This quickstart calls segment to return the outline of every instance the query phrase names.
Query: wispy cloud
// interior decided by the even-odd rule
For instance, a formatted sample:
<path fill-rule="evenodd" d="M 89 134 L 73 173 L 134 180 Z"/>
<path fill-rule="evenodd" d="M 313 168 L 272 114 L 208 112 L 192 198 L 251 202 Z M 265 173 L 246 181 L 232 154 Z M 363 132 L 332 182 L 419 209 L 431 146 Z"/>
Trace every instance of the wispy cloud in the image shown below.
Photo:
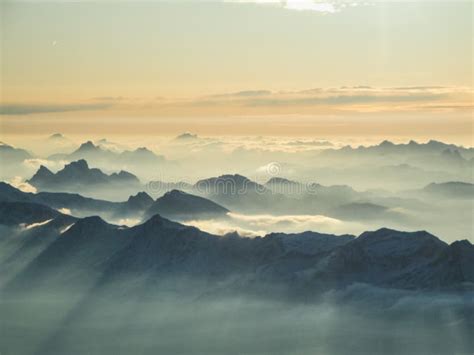
<path fill-rule="evenodd" d="M 251 89 L 242 91 L 218 93 L 199 97 L 165 98 L 159 100 L 143 98 L 111 97 L 104 97 L 92 99 L 90 103 L 36 105 L 24 104 L 6 105 L 0 106 L 0 114 L 7 115 L 24 115 L 37 113 L 100 110 L 106 110 L 115 112 L 141 112 L 160 116 L 191 115 L 195 116 L 206 115 L 273 115 L 302 114 L 302 115 L 351 113 L 420 111 L 431 112 L 460 111 L 472 110 L 473 91 L 472 87 L 436 86 L 374 87 L 365 85 L 322 88 L 315 88 L 293 91 L 274 91 L 262 89 Z"/>
<path fill-rule="evenodd" d="M 334 0 L 330 1 L 326 0 L 226 0 L 226 2 L 242 3 L 264 5 L 270 5 L 289 10 L 300 11 L 311 11 L 326 14 L 330 14 L 338 12 L 347 7 L 351 7 L 364 5 L 368 5 L 368 2 L 347 1 L 339 0 Z"/>
<path fill-rule="evenodd" d="M 251 237 L 262 236 L 271 232 L 287 232 L 285 233 L 303 232 L 309 230 L 313 230 L 324 233 L 330 233 L 343 234 L 347 233 L 354 234 L 359 234 L 364 230 L 365 226 L 358 223 L 343 221 L 325 216 L 321 215 L 247 215 L 236 213 L 228 213 L 229 220 L 210 220 L 188 221 L 186 224 L 195 226 L 208 232 L 220 235 L 232 232 L 236 232 L 243 236 Z"/>
<path fill-rule="evenodd" d="M 27 192 L 36 193 L 37 191 L 35 187 L 25 181 L 24 180 L 23 178 L 19 176 L 15 176 L 15 177 L 11 179 L 11 180 L 7 182 L 14 187 L 24 192 Z"/>
<path fill-rule="evenodd" d="M 103 110 L 108 108 L 112 106 L 112 103 L 108 102 L 101 102 L 97 103 L 84 103 L 62 104 L 31 104 L 27 103 L 15 104 L 0 104 L 0 115 L 23 115 L 43 113 L 68 112 L 73 111 L 88 111 Z"/>
<path fill-rule="evenodd" d="M 461 87 L 429 86 L 424 86 L 377 88 L 369 86 L 344 86 L 336 88 L 317 88 L 298 91 L 284 91 L 272 92 L 267 90 L 249 91 L 243 93 L 250 93 L 242 96 L 241 92 L 208 96 L 199 98 L 191 101 L 186 104 L 197 106 L 237 106 L 243 108 L 281 108 L 285 107 L 292 108 L 327 108 L 347 111 L 352 110 L 360 112 L 368 110 L 374 111 L 395 110 L 434 109 L 438 108 L 464 109 L 472 105 L 473 92 L 471 88 Z"/>

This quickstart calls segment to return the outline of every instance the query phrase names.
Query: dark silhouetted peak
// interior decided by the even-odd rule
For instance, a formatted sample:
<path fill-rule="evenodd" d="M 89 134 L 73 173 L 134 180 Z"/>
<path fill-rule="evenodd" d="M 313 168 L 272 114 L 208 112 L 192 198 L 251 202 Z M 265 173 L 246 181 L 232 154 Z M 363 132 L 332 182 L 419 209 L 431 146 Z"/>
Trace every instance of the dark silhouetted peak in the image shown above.
<path fill-rule="evenodd" d="M 450 247 L 454 250 L 471 249 L 471 251 L 474 251 L 474 247 L 472 243 L 469 240 L 466 239 L 462 240 L 454 241 L 451 245 L 450 243 Z"/>
<path fill-rule="evenodd" d="M 137 208 L 141 209 L 150 207 L 153 204 L 154 200 L 145 192 L 140 192 L 135 195 L 129 197 L 127 201 L 127 205 L 131 206 L 129 207 Z"/>
<path fill-rule="evenodd" d="M 89 170 L 89 167 L 87 161 L 83 159 L 80 159 L 80 160 L 69 163 L 71 164 L 66 165 L 64 169 L 66 170 L 71 168 L 83 171 Z"/>
<path fill-rule="evenodd" d="M 35 175 L 35 176 L 42 177 L 54 175 L 48 168 L 41 164 L 38 170 Z"/>
<path fill-rule="evenodd" d="M 42 165 L 41 165 L 39 169 L 37 171 L 28 182 L 34 185 L 37 184 L 43 184 L 44 182 L 49 180 L 55 176 L 49 169 Z"/>
<path fill-rule="evenodd" d="M 160 214 L 163 216 L 173 218 L 173 217 L 182 218 L 194 218 L 206 215 L 206 216 L 219 215 L 225 215 L 228 211 L 227 209 L 221 206 L 216 203 L 205 198 L 193 195 L 177 190 L 172 190 L 156 200 L 147 212 L 148 217 L 155 214 Z"/>
<path fill-rule="evenodd" d="M 142 225 L 138 226 L 139 227 L 146 229 L 154 229 L 152 230 L 159 229 L 170 228 L 178 230 L 178 229 L 187 228 L 191 228 L 172 221 L 166 218 L 159 214 L 153 214 Z"/>
<path fill-rule="evenodd" d="M 79 219 L 68 231 L 69 233 L 74 234 L 78 234 L 82 236 L 86 237 L 90 234 L 96 234 L 96 233 L 110 228 L 115 226 L 110 225 L 98 216 L 91 216 L 85 218 Z"/>

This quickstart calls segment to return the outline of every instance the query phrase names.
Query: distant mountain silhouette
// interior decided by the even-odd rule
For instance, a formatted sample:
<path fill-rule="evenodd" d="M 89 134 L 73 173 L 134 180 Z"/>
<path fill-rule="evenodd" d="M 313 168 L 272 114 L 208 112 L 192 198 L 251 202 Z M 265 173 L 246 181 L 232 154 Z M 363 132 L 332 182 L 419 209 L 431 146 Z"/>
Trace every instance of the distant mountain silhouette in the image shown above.
<path fill-rule="evenodd" d="M 88 163 L 84 160 L 80 159 L 67 165 L 61 170 L 54 174 L 50 170 L 43 166 L 42 165 L 32 178 L 28 180 L 30 184 L 41 190 L 55 190 L 80 186 L 84 186 L 90 188 L 96 186 L 104 186 L 108 184 L 114 184 L 118 185 L 123 184 L 128 184 L 137 185 L 140 183 L 137 177 L 129 172 L 123 171 L 109 175 L 103 173 L 100 169 L 94 168 L 89 168 Z"/>
<path fill-rule="evenodd" d="M 432 183 L 423 188 L 422 192 L 435 196 L 445 198 L 468 199 L 474 199 L 474 184 L 465 182 L 445 182 L 443 183 Z"/>
<path fill-rule="evenodd" d="M 49 158 L 53 160 L 70 160 L 68 161 L 83 159 L 96 164 L 111 164 L 133 166 L 152 164 L 160 164 L 165 162 L 165 158 L 163 156 L 157 155 L 145 147 L 138 148 L 134 150 L 126 150 L 122 152 L 118 152 L 107 149 L 95 144 L 91 141 L 86 142 L 81 144 L 79 148 L 69 154 L 55 154 Z"/>
<path fill-rule="evenodd" d="M 205 198 L 186 193 L 178 190 L 172 190 L 156 200 L 149 208 L 146 213 L 147 216 L 158 214 L 168 218 L 183 220 L 220 217 L 225 216 L 228 211 L 227 209 Z"/>
<path fill-rule="evenodd" d="M 4 164 L 20 164 L 26 159 L 30 159 L 34 157 L 27 151 L 23 149 L 17 148 L 0 142 L 0 161 Z"/>
<path fill-rule="evenodd" d="M 290 194 L 299 194 L 306 193 L 304 184 L 299 182 L 280 177 L 272 177 L 263 185 L 275 193 Z"/>
<path fill-rule="evenodd" d="M 65 209 L 69 210 L 72 215 L 83 217 L 93 215 L 99 215 L 105 218 L 142 218 L 143 214 L 154 202 L 152 198 L 145 192 L 140 192 L 135 195 L 129 197 L 128 201 L 117 202 L 88 198 L 74 193 L 52 192 L 26 193 L 19 190 L 6 183 L 0 182 L 0 202 L 26 202 L 44 205 L 54 209 L 61 210 Z"/>
<path fill-rule="evenodd" d="M 386 165 L 390 163 L 395 165 L 406 164 L 420 168 L 427 168 L 431 170 L 442 170 L 459 169 L 464 170 L 472 168 L 472 164 L 468 161 L 474 157 L 474 148 L 466 148 L 464 147 L 432 140 L 426 143 L 418 143 L 413 140 L 405 144 L 396 144 L 386 140 L 377 145 L 369 146 L 360 146 L 356 148 L 348 146 L 338 149 L 327 149 L 321 152 L 321 157 L 333 159 L 358 159 L 364 162 L 370 161 L 373 163 L 377 162 Z"/>
<path fill-rule="evenodd" d="M 174 139 L 176 140 L 180 140 L 184 141 L 189 140 L 193 140 L 198 139 L 198 138 L 197 134 L 193 134 L 188 132 L 186 132 L 179 135 Z"/>
<path fill-rule="evenodd" d="M 263 210 L 270 211 L 275 207 L 281 205 L 279 202 L 285 199 L 284 195 L 273 193 L 270 189 L 239 174 L 228 174 L 201 180 L 200 180 L 193 186 L 193 190 L 198 194 L 214 201 L 234 211 L 238 210 L 250 212 L 263 211 Z"/>

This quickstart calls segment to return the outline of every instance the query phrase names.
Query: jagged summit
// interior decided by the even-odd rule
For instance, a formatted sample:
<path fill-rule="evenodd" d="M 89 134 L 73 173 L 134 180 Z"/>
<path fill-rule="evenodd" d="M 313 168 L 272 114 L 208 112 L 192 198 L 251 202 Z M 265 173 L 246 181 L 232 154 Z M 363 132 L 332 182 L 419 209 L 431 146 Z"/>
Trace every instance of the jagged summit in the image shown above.
<path fill-rule="evenodd" d="M 81 159 L 70 163 L 66 165 L 64 169 L 70 169 L 72 168 L 84 171 L 88 170 L 89 168 L 87 161 L 83 159 Z"/>
<path fill-rule="evenodd" d="M 81 186 L 90 187 L 94 185 L 101 185 L 113 183 L 125 183 L 138 184 L 139 182 L 138 178 L 134 175 L 126 171 L 122 171 L 108 175 L 104 173 L 99 169 L 95 168 L 90 168 L 86 160 L 82 159 L 67 164 L 63 169 L 54 174 L 45 167 L 41 167 L 28 182 L 34 186 L 41 189 L 58 189 L 62 187 L 69 188 L 72 186 Z"/>
<path fill-rule="evenodd" d="M 47 168 L 46 166 L 42 165 L 41 164 L 38 170 L 35 175 L 35 176 L 40 177 L 42 177 L 54 175 L 52 171 Z"/>
<path fill-rule="evenodd" d="M 140 192 L 135 195 L 130 196 L 127 201 L 127 206 L 134 209 L 140 209 L 138 210 L 149 208 L 154 202 L 154 201 L 150 195 L 149 195 L 145 192 Z"/>
<path fill-rule="evenodd" d="M 133 195 L 128 198 L 128 202 L 137 201 L 143 201 L 147 202 L 149 201 L 153 202 L 154 201 L 150 195 L 145 192 L 140 192 L 135 195 Z"/>

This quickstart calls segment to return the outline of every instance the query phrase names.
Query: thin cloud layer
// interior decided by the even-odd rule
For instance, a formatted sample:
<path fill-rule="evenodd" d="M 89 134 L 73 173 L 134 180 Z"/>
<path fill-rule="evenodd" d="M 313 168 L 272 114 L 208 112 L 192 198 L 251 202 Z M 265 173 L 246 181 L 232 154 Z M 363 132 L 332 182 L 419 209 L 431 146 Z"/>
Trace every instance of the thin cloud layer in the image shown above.
<path fill-rule="evenodd" d="M 188 115 L 245 115 L 262 114 L 266 115 L 285 114 L 322 114 L 382 112 L 419 111 L 433 112 L 454 111 L 465 111 L 473 109 L 472 101 L 474 97 L 472 88 L 468 87 L 430 86 L 416 86 L 379 88 L 368 86 L 343 86 L 335 88 L 317 88 L 295 91 L 250 90 L 196 97 L 151 99 L 141 99 L 120 97 L 120 100 L 109 100 L 101 102 L 69 104 L 65 105 L 59 104 L 40 105 L 20 104 L 0 106 L 0 115 L 25 115 L 32 114 L 90 110 L 97 111 L 109 110 L 113 113 L 138 113 L 151 114 L 159 116 Z"/>
<path fill-rule="evenodd" d="M 230 0 L 225 2 L 241 3 L 246 4 L 269 5 L 289 10 L 298 11 L 308 11 L 326 14 L 333 14 L 341 11 L 347 7 L 364 6 L 370 5 L 368 2 L 342 1 L 306 0 Z"/>
<path fill-rule="evenodd" d="M 88 111 L 103 110 L 108 108 L 113 105 L 110 103 L 91 103 L 83 104 L 79 103 L 67 104 L 35 104 L 22 103 L 18 104 L 4 104 L 0 105 L 0 115 L 25 115 L 43 113 L 72 112 L 70 111 Z"/>

